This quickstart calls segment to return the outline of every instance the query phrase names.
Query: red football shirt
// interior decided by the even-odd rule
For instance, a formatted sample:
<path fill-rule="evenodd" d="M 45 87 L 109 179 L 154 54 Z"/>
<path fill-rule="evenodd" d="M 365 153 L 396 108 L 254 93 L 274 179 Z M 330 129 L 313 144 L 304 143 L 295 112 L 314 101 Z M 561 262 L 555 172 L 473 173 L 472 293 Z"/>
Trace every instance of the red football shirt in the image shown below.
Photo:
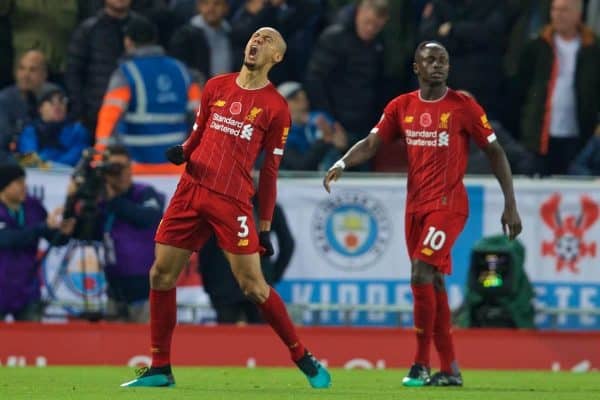
<path fill-rule="evenodd" d="M 184 177 L 195 181 L 207 188 L 250 205 L 254 190 L 252 170 L 256 160 L 264 149 L 265 154 L 260 176 L 258 192 L 259 212 L 260 219 L 271 221 L 276 197 L 276 178 L 291 121 L 287 103 L 271 83 L 262 88 L 251 90 L 241 88 L 236 82 L 238 73 L 217 76 L 207 82 L 203 91 L 200 105 L 192 133 L 184 145 L 184 152 L 188 160 Z"/>
<path fill-rule="evenodd" d="M 497 139 L 481 106 L 471 98 L 448 88 L 447 92 L 441 99 L 434 101 L 425 101 L 420 96 L 420 91 L 416 91 L 396 97 L 386 106 L 383 116 L 372 132 L 376 132 L 384 142 L 390 142 L 399 137 L 406 142 L 408 161 L 407 213 L 437 210 L 449 210 L 468 216 L 468 200 L 465 188 L 462 180 L 467 166 L 469 147 L 469 138 L 473 138 L 481 149 Z"/>

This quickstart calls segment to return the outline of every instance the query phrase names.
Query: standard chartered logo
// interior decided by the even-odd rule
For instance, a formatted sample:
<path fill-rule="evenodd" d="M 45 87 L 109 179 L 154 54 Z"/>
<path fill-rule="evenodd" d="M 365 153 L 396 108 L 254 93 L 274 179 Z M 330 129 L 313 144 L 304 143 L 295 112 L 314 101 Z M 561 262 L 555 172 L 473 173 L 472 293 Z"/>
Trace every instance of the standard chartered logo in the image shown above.
<path fill-rule="evenodd" d="M 244 139 L 250 141 L 252 137 L 253 131 L 253 126 L 250 124 L 243 124 L 243 122 L 230 117 L 225 117 L 215 112 L 212 116 L 212 120 L 210 124 L 210 128 L 214 129 L 223 133 Z"/>
<path fill-rule="evenodd" d="M 411 130 L 406 130 L 406 143 L 411 146 L 434 147 L 449 147 L 449 136 L 446 130 L 439 133 L 436 131 L 429 131 L 423 130 L 419 131 Z"/>

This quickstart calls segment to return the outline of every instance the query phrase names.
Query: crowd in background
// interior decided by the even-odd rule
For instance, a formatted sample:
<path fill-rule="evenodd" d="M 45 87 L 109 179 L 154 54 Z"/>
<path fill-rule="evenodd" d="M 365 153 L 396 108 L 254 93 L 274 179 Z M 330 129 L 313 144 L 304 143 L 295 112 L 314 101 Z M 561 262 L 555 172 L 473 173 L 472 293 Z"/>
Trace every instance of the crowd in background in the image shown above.
<path fill-rule="evenodd" d="M 251 33 L 261 26 L 272 26 L 281 31 L 289 46 L 284 62 L 274 68 L 270 78 L 289 102 L 293 120 L 288 149 L 281 169 L 314 170 L 327 168 L 329 163 L 368 132 L 380 115 L 383 105 L 396 95 L 417 87 L 411 64 L 415 45 L 422 40 L 440 40 L 451 54 L 450 86 L 470 93 L 484 106 L 508 153 L 515 173 L 531 175 L 567 174 L 600 175 L 599 139 L 600 47 L 597 36 L 600 31 L 600 0 L 548 0 L 363 0 L 98 0 L 92 1 L 0 0 L 0 149 L 30 163 L 49 162 L 74 166 L 79 149 L 127 130 L 120 122 L 133 101 L 117 90 L 128 83 L 127 60 L 150 53 L 173 57 L 186 67 L 184 79 L 193 110 L 204 82 L 212 76 L 237 70 L 242 63 L 244 46 Z M 403 142 L 382 149 L 366 171 L 404 171 Z M 152 49 L 129 49 L 124 40 L 128 22 L 141 16 L 147 18 L 156 29 L 150 39 L 142 34 L 141 44 Z M 488 169 L 475 148 L 468 173 L 488 173 Z M 145 164 L 156 161 L 145 153 L 138 158 L 133 148 L 134 161 Z M 190 91 L 189 81 L 198 83 L 197 91 Z M 119 69 L 124 83 L 117 85 Z"/>
<path fill-rule="evenodd" d="M 238 70 L 243 62 L 244 46 L 255 29 L 268 25 L 280 30 L 288 45 L 285 61 L 275 67 L 269 77 L 289 106 L 292 124 L 281 166 L 283 170 L 324 170 L 370 131 L 388 100 L 417 86 L 412 67 L 415 46 L 424 39 L 444 43 L 450 54 L 449 86 L 475 97 L 487 111 L 489 120 L 506 152 L 514 173 L 535 176 L 558 175 L 600 175 L 600 0 L 71 0 L 0 0 L 0 268 L 0 320 L 9 314 L 18 319 L 39 319 L 42 308 L 35 261 L 39 241 L 43 238 L 63 245 L 69 237 L 81 238 L 81 220 L 74 221 L 61 208 L 48 214 L 39 201 L 25 192 L 25 167 L 76 166 L 84 149 L 92 145 L 119 169 L 106 172 L 105 195 L 98 206 L 99 237 L 115 257 L 104 269 L 108 281 L 109 311 L 113 318 L 136 321 L 147 319 L 148 269 L 152 260 L 140 260 L 140 254 L 152 258 L 152 237 L 164 205 L 163 194 L 133 180 L 134 174 L 181 172 L 164 158 L 164 149 L 184 141 L 194 119 L 204 83 L 213 76 Z M 230 275 L 218 247 L 209 244 L 199 256 L 206 285 L 220 322 L 257 321 Z M 274 222 L 280 248 L 276 258 L 262 261 L 270 284 L 280 280 L 293 251 L 293 241 L 281 210 L 277 209 Z M 401 141 L 382 149 L 362 171 L 399 172 L 406 171 L 405 144 Z M 479 148 L 473 146 L 467 173 L 486 174 L 491 170 Z"/>

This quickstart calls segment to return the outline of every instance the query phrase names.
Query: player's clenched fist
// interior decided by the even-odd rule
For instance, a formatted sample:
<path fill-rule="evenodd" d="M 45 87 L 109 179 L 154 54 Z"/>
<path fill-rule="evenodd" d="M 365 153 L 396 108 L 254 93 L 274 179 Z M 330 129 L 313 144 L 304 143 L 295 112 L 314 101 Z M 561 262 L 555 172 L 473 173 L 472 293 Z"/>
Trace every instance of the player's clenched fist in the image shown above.
<path fill-rule="evenodd" d="M 328 171 L 323 181 L 323 184 L 327 192 L 330 193 L 330 184 L 332 181 L 336 181 L 341 177 L 342 173 L 345 168 L 345 162 L 342 160 L 338 160 Z"/>
<path fill-rule="evenodd" d="M 176 165 L 180 165 L 184 163 L 186 161 L 185 158 L 183 147 L 182 145 L 177 145 L 169 148 L 165 151 L 165 155 L 169 162 L 170 162 Z"/>

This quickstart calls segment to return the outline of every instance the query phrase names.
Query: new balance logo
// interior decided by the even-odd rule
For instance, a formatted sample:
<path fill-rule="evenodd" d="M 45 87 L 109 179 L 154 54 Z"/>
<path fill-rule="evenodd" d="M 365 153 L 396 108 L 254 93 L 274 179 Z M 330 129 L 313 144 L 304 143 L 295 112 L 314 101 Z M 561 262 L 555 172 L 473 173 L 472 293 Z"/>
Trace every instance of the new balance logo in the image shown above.
<path fill-rule="evenodd" d="M 253 128 L 252 125 L 248 124 L 247 124 L 242 127 L 241 136 L 241 138 L 245 139 L 249 141 L 251 140 L 253 132 Z"/>
<path fill-rule="evenodd" d="M 449 145 L 449 136 L 447 132 L 446 131 L 442 131 L 444 132 L 439 133 L 438 138 L 438 147 L 444 147 L 442 146 L 448 147 Z"/>

